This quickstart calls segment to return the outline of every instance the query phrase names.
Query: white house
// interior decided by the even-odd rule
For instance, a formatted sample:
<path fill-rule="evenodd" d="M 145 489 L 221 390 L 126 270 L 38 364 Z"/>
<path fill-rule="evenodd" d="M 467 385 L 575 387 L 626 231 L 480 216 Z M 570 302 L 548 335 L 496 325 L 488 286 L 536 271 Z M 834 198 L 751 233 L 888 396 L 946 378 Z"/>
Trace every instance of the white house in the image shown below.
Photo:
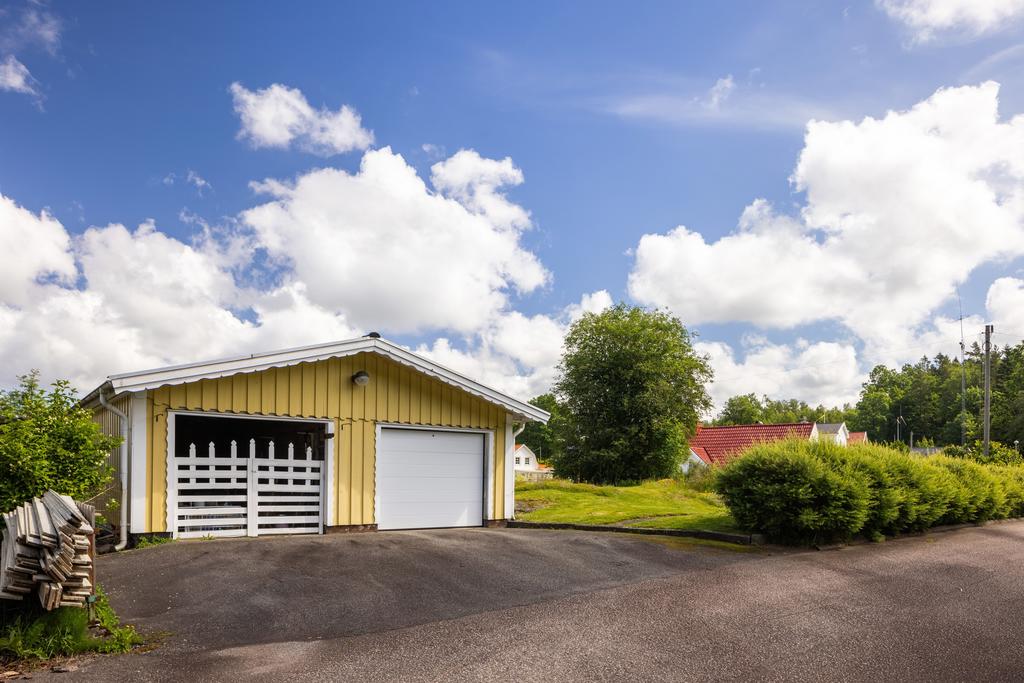
<path fill-rule="evenodd" d="M 845 423 L 816 423 L 816 439 L 812 437 L 812 440 L 820 440 L 828 442 L 832 442 L 838 445 L 844 446 L 848 445 L 850 433 Z"/>
<path fill-rule="evenodd" d="M 528 481 L 540 481 L 552 478 L 554 473 L 551 467 L 547 465 L 539 463 L 536 455 L 529 447 L 524 444 L 515 444 L 513 468 L 516 477 Z"/>
<path fill-rule="evenodd" d="M 514 454 L 514 472 L 536 472 L 540 468 L 535 454 L 526 444 L 516 444 Z"/>

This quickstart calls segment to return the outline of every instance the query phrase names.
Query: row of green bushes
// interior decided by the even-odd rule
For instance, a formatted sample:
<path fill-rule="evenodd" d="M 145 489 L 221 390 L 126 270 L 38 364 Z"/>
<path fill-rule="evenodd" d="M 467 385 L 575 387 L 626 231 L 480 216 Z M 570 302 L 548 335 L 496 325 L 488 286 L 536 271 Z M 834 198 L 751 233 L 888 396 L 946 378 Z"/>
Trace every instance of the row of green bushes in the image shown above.
<path fill-rule="evenodd" d="M 827 443 L 792 440 L 757 445 L 724 467 L 716 475 L 714 485 L 739 525 L 780 542 L 803 544 L 845 540 L 858 535 L 878 540 L 902 532 L 923 530 L 936 525 L 975 522 L 1024 515 L 1024 466 L 989 464 L 943 455 L 923 457 L 872 444 L 842 447 Z"/>
<path fill-rule="evenodd" d="M 1018 450 L 995 441 L 990 442 L 989 452 L 986 456 L 981 440 L 965 447 L 957 445 L 950 445 L 943 448 L 942 453 L 947 456 L 970 459 L 983 464 L 1019 465 L 1024 464 L 1024 458 Z"/>

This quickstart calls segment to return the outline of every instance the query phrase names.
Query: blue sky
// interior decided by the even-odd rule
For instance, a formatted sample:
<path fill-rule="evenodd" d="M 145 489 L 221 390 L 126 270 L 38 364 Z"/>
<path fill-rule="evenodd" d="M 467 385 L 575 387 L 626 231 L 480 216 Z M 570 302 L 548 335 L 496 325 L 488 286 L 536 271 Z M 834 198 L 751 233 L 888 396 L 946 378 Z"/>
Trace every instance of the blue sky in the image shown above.
<path fill-rule="evenodd" d="M 999 20 L 973 15 L 954 1 L 888 3 L 308 3 L 301 6 L 225 2 L 170 5 L 5 2 L 0 16 L 0 59 L 12 58 L 32 75 L 19 87 L 0 89 L 0 195 L 37 219 L 52 215 L 69 235 L 70 265 L 49 268 L 63 273 L 62 287 L 87 292 L 94 289 L 114 311 L 114 298 L 94 282 L 84 250 L 109 269 L 116 260 L 76 241 L 88 228 L 152 222 L 157 232 L 184 245 L 194 245 L 202 224 L 217 231 L 222 256 L 212 267 L 244 284 L 253 268 L 277 283 L 302 280 L 310 291 L 344 284 L 315 283 L 293 253 L 278 249 L 274 269 L 224 257 L 225 233 L 252 227 L 239 217 L 269 199 L 250 184 L 267 179 L 292 182 L 323 167 L 358 173 L 364 152 L 389 147 L 426 181 L 432 167 L 460 150 L 474 150 L 482 160 L 510 158 L 524 182 L 503 184 L 502 200 L 530 212 L 528 228 L 516 228 L 512 245 L 534 256 L 548 273 L 543 284 L 523 284 L 514 273 L 493 288 L 514 323 L 482 319 L 475 324 L 418 321 L 388 329 L 388 319 L 354 315 L 342 298 L 310 295 L 354 331 L 368 321 L 385 333 L 511 390 L 532 393 L 550 383 L 553 336 L 574 316 L 582 295 L 604 290 L 608 299 L 666 306 L 699 332 L 724 377 L 720 392 L 746 390 L 799 396 L 813 402 L 853 398 L 872 362 L 898 362 L 949 348 L 950 332 L 934 319 L 957 315 L 948 288 L 960 285 L 972 324 L 994 316 L 985 308 L 998 278 L 1015 278 L 1021 252 L 992 246 L 955 265 L 946 264 L 939 291 L 922 301 L 903 301 L 897 267 L 883 274 L 859 261 L 864 279 L 893 278 L 884 293 L 913 310 L 890 348 L 856 318 L 819 311 L 795 321 L 783 314 L 759 317 L 756 293 L 741 303 L 716 301 L 716 288 L 708 285 L 720 269 L 700 272 L 702 305 L 675 291 L 688 285 L 665 275 L 695 267 L 693 250 L 682 245 L 678 261 L 660 265 L 642 292 L 629 280 L 640 270 L 637 250 L 644 235 L 665 235 L 681 224 L 709 245 L 737 231 L 741 214 L 758 198 L 769 202 L 774 216 L 800 221 L 809 199 L 793 174 L 804 147 L 825 157 L 843 156 L 827 145 L 849 144 L 825 135 L 819 150 L 804 139 L 809 118 L 856 124 L 927 101 L 939 89 L 999 82 L 1001 122 L 1024 110 L 1019 2 L 995 2 Z M 252 93 L 279 84 L 302 95 L 314 111 L 356 111 L 373 144 L 336 154 L 311 153 L 297 144 L 261 147 L 242 131 L 233 82 Z M 278 339 L 301 343 L 301 334 L 242 337 L 222 345 L 167 341 L 160 349 L 138 340 L 154 331 L 122 310 L 115 335 L 142 346 L 123 354 L 96 346 L 88 363 L 76 366 L 54 341 L 48 353 L 6 352 L 1 364 L 5 383 L 28 363 L 84 383 L 133 363 L 188 360 Z M 1 300 L 27 331 L 52 294 Z M 828 173 L 850 174 L 852 185 L 878 173 L 862 166 L 808 172 L 802 188 L 826 186 Z M 907 233 L 904 248 L 921 259 L 948 260 L 946 252 L 931 254 L 927 234 Z M 232 314 L 257 326 L 261 315 L 232 294 L 214 297 Z M 822 224 L 810 226 L 804 237 L 822 245 L 840 229 Z M 110 334 L 109 320 L 82 319 L 79 330 Z M 755 260 L 745 266 L 751 280 L 776 265 Z M 853 197 L 844 213 L 876 214 Z M 53 285 L 46 267 L 31 274 L 31 283 Z M 338 327 L 312 324 L 309 343 Z M 546 350 L 510 351 L 503 338 Z M 759 365 L 745 365 L 746 354 L 766 352 Z M 731 290 L 737 274 L 722 278 L 718 290 Z M 817 279 L 793 288 L 814 295 Z M 1007 217 L 1010 230 L 1022 228 L 1017 213 Z M 381 256 L 371 248 L 358 256 L 365 262 Z M 982 161 L 979 167 L 998 167 L 1000 159 Z M 1021 182 L 1014 172 L 1009 181 L 1015 193 Z"/>

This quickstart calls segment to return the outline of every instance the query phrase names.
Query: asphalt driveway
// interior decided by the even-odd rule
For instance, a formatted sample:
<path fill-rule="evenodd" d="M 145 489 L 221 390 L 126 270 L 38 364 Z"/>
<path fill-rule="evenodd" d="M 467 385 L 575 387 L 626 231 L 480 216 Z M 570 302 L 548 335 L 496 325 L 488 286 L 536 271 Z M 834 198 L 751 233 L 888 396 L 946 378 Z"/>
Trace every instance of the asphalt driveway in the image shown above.
<path fill-rule="evenodd" d="M 185 542 L 100 558 L 99 577 L 123 619 L 144 631 L 167 632 L 163 645 L 152 652 L 85 661 L 72 676 L 75 680 L 438 680 L 871 680 L 1020 680 L 1024 675 L 1024 523 L 1017 522 L 828 552 L 735 552 L 667 539 L 562 531 L 479 529 Z"/>

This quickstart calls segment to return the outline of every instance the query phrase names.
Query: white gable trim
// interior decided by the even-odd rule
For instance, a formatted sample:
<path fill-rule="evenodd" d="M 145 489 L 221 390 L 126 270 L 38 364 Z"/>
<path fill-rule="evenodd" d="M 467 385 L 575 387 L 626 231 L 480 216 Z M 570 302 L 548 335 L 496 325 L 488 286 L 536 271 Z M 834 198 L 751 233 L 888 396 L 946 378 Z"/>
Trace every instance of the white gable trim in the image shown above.
<path fill-rule="evenodd" d="M 476 382 L 456 372 L 383 339 L 370 337 L 264 353 L 260 353 L 110 376 L 107 381 L 115 393 L 144 391 L 168 385 L 174 385 L 287 366 L 353 355 L 363 352 L 373 352 L 414 369 L 506 409 L 518 419 L 546 423 L 551 415 L 543 410 Z M 98 389 L 82 400 L 86 404 Z"/>

